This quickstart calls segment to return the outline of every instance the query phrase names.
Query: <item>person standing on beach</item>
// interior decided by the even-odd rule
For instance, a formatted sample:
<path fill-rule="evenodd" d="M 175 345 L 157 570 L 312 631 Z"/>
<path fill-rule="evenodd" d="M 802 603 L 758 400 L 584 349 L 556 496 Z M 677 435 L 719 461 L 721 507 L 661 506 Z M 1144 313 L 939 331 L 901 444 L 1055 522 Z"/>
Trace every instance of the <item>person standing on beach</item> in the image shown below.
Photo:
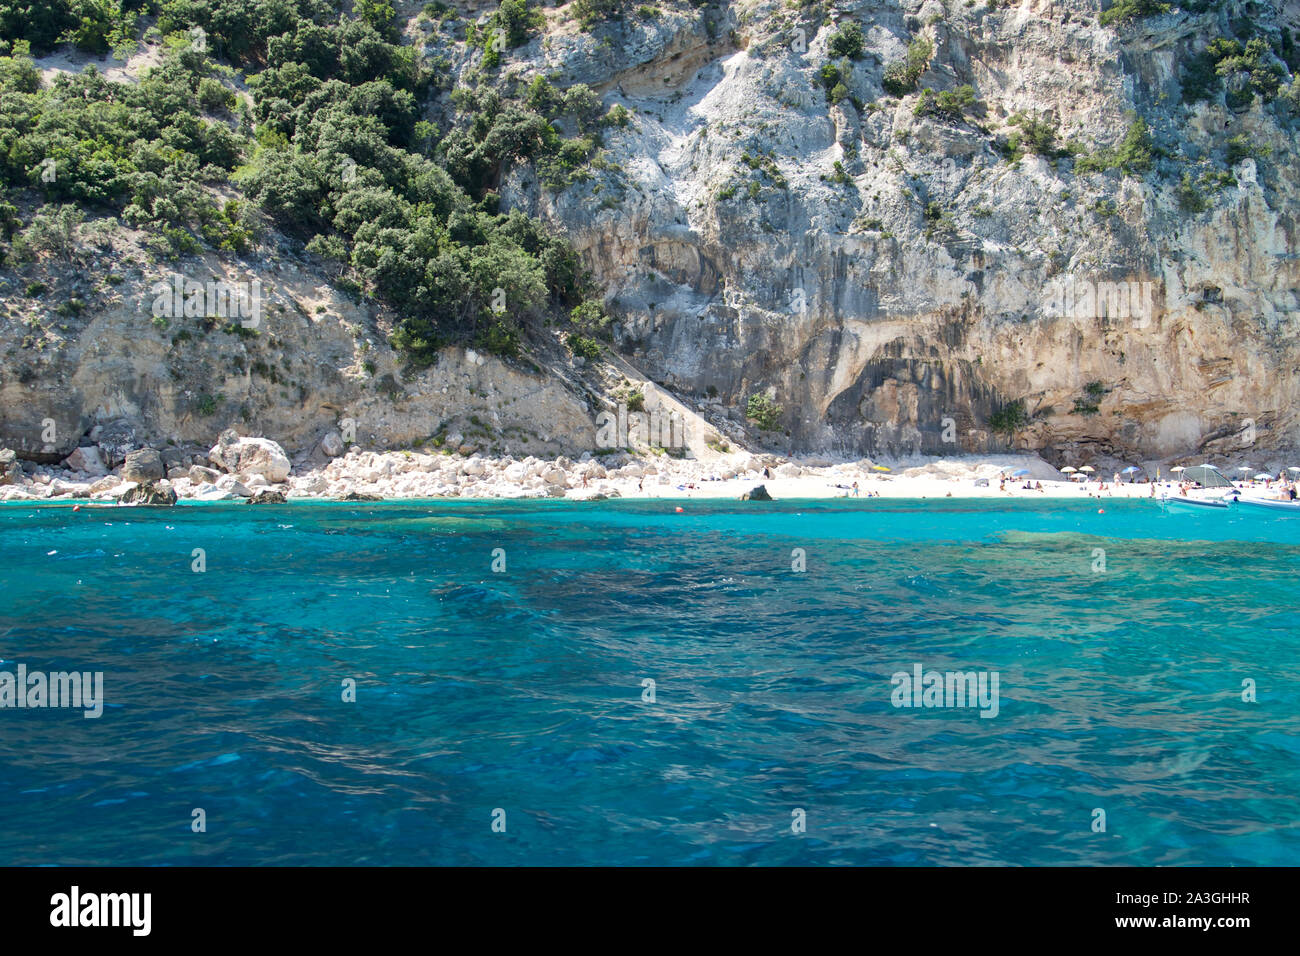
<path fill-rule="evenodd" d="M 852 487 L 852 493 L 854 497 L 859 496 L 859 485 L 857 481 L 854 481 Z"/>

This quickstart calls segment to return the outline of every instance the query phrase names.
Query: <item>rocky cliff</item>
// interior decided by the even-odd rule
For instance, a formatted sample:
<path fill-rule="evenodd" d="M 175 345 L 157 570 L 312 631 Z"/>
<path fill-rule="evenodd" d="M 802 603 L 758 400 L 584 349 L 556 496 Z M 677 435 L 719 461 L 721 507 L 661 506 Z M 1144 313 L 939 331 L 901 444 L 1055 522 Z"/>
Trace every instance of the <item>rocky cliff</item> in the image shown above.
<path fill-rule="evenodd" d="M 574 242 L 615 319 L 611 353 L 577 360 L 556 336 L 535 335 L 518 361 L 451 346 L 431 369 L 414 369 L 387 344 L 393 311 L 337 292 L 321 263 L 273 237 L 245 256 L 208 254 L 198 268 L 217 277 L 257 277 L 264 285 L 263 320 L 256 329 L 152 321 L 153 286 L 173 269 L 146 256 L 128 231 L 97 248 L 87 236 L 78 261 L 6 269 L 7 320 L 0 324 L 0 442 L 35 460 L 56 461 L 108 425 L 133 428 L 140 440 L 207 447 L 226 425 L 275 438 L 301 460 L 346 421 L 361 445 L 387 449 L 430 443 L 493 453 L 571 454 L 598 448 L 596 415 L 634 392 L 691 417 L 695 455 L 726 441 L 784 452 L 863 456 L 964 453 L 1011 447 L 1039 452 L 1057 465 L 1100 457 L 1152 460 L 1192 454 L 1280 453 L 1297 447 L 1299 268 L 1296 49 L 1300 3 L 1227 2 L 1168 7 L 1138 2 L 1131 17 L 1103 16 L 1096 2 L 807 3 L 747 0 L 728 4 L 655 3 L 581 26 L 573 5 L 547 7 L 531 40 L 501 53 L 493 76 L 591 87 L 608 107 L 627 110 L 584 173 L 558 189 L 527 160 L 512 165 L 499 186 L 502 205 L 540 218 Z M 404 37 L 451 79 L 422 108 L 443 129 L 452 122 L 452 88 L 482 69 L 487 50 L 464 39 L 466 21 L 487 23 L 496 4 L 453 6 L 456 18 L 399 7 Z M 752 397 L 766 395 L 770 429 L 757 428 Z"/>

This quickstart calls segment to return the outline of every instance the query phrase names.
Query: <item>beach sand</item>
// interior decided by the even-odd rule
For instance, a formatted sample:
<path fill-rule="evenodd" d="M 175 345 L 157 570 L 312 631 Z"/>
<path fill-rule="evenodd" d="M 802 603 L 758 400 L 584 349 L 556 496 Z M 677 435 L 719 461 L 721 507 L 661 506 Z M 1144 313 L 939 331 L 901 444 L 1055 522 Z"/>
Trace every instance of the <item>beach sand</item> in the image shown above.
<path fill-rule="evenodd" d="M 1153 497 L 1177 492 L 1177 484 L 1166 480 L 1157 484 L 1114 482 L 1112 473 L 1103 480 L 1071 481 L 1044 460 L 1032 455 L 964 456 L 883 463 L 865 459 L 839 462 L 739 453 L 706 461 L 624 453 L 579 459 L 495 458 L 403 452 L 353 451 L 322 463 L 299 463 L 285 480 L 274 484 L 259 474 L 223 474 L 201 467 L 159 484 L 173 488 L 181 500 L 237 501 L 267 490 L 282 492 L 289 501 L 360 496 L 388 500 L 455 498 L 468 499 L 564 498 L 569 500 L 630 499 L 737 499 L 761 485 L 773 499 L 890 498 L 917 499 L 950 498 L 1086 498 Z M 0 489 L 0 500 L 89 499 L 113 502 L 135 485 L 116 475 L 93 477 L 42 466 L 16 484 Z M 1022 469 L 1029 477 L 1000 479 Z"/>

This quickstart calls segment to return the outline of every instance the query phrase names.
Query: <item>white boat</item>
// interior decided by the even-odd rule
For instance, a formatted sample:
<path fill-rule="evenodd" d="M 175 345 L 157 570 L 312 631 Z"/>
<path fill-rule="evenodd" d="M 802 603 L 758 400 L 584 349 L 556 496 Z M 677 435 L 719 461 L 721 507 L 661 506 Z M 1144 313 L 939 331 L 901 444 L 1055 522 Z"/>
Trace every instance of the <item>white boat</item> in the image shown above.
<path fill-rule="evenodd" d="M 1170 495 L 1166 494 L 1161 497 L 1162 506 L 1172 510 L 1202 511 L 1220 509 L 1228 509 L 1230 505 L 1230 498 L 1226 497 L 1198 498 L 1180 495 Z"/>
<path fill-rule="evenodd" d="M 1286 500 L 1266 499 L 1242 496 L 1237 499 L 1237 506 L 1245 511 L 1261 513 L 1267 512 L 1285 514 L 1300 515 L 1300 500 Z"/>

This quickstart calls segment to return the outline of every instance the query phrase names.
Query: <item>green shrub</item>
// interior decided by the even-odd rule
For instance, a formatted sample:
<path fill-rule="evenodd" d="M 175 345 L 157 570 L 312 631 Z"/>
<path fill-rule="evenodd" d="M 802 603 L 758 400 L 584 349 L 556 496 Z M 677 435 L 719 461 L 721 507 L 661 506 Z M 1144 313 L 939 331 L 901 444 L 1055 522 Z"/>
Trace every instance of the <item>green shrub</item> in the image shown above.
<path fill-rule="evenodd" d="M 990 415 L 988 423 L 989 429 L 996 433 L 1011 435 L 1025 427 L 1029 422 L 1029 417 L 1026 412 L 1023 399 L 1018 399 L 999 408 Z"/>
<path fill-rule="evenodd" d="M 540 11 L 530 10 L 526 0 L 502 0 L 494 18 L 505 34 L 507 46 L 512 49 L 527 43 L 535 29 L 545 24 L 545 17 Z"/>
<path fill-rule="evenodd" d="M 236 97 L 233 91 L 229 90 L 214 78 L 206 77 L 199 82 L 198 93 L 199 105 L 205 110 L 211 112 L 217 112 L 229 110 L 236 103 Z"/>
<path fill-rule="evenodd" d="M 828 48 L 830 55 L 839 58 L 857 59 L 862 56 L 864 48 L 864 39 L 861 27 L 855 21 L 844 25 L 832 35 L 829 41 Z"/>
<path fill-rule="evenodd" d="M 1097 172 L 1112 168 L 1116 168 L 1127 174 L 1135 174 L 1148 171 L 1152 164 L 1153 148 L 1147 125 L 1141 117 L 1134 116 L 1120 144 L 1116 148 L 1103 149 L 1090 156 L 1082 156 L 1075 163 L 1075 173 Z"/>
<path fill-rule="evenodd" d="M 1271 148 L 1266 144 L 1257 144 L 1244 134 L 1237 134 L 1228 139 L 1225 152 L 1225 161 L 1229 166 L 1233 166 L 1248 158 L 1258 159 L 1268 156 L 1271 152 Z"/>
<path fill-rule="evenodd" d="M 478 337 L 477 344 L 489 353 L 508 358 L 519 357 L 521 344 L 519 330 L 512 324 L 506 321 L 497 321 L 488 326 Z"/>
<path fill-rule="evenodd" d="M 882 76 L 882 84 L 886 92 L 898 97 L 905 95 L 915 89 L 920 77 L 928 66 L 935 51 L 932 42 L 924 37 L 917 37 L 910 42 L 904 60 L 893 62 L 887 65 Z"/>
<path fill-rule="evenodd" d="M 924 89 L 913 112 L 917 116 L 935 115 L 949 120 L 958 121 L 964 118 L 967 113 L 975 109 L 977 105 L 974 89 L 969 85 L 963 85 L 952 91 L 941 91 L 937 94 L 929 89 Z"/>
<path fill-rule="evenodd" d="M 582 29 L 589 30 L 599 22 L 603 20 L 621 20 L 623 15 L 623 0 L 577 0 L 573 5 L 573 11 Z"/>
<path fill-rule="evenodd" d="M 779 428 L 780 418 L 783 413 L 783 408 L 763 394 L 758 393 L 750 396 L 747 402 L 746 417 L 751 421 L 761 430 L 767 431 Z"/>
<path fill-rule="evenodd" d="M 30 261 L 48 256 L 69 263 L 75 262 L 81 251 L 80 232 L 85 219 L 84 213 L 76 206 L 66 204 L 55 207 L 51 205 L 42 206 L 28 226 L 13 238 L 14 257 L 20 261 Z"/>
<path fill-rule="evenodd" d="M 1210 98 L 1219 88 L 1225 79 L 1232 80 L 1226 100 L 1230 108 L 1246 108 L 1257 94 L 1267 100 L 1279 96 L 1288 69 L 1277 57 L 1263 37 L 1253 37 L 1245 43 L 1230 37 L 1218 37 L 1210 42 L 1205 50 L 1190 60 L 1181 77 L 1184 101 L 1189 102 Z"/>
<path fill-rule="evenodd" d="M 1180 209 L 1185 212 L 1194 214 L 1199 213 L 1208 208 L 1209 204 L 1204 195 L 1203 190 L 1194 183 L 1190 172 L 1184 171 L 1175 190 Z"/>
<path fill-rule="evenodd" d="M 1099 21 L 1102 26 L 1108 26 L 1113 24 L 1127 22 L 1135 19 L 1167 13 L 1171 9 L 1169 4 L 1153 0 L 1116 0 L 1115 4 L 1100 14 Z"/>
<path fill-rule="evenodd" d="M 215 395 L 207 393 L 202 393 L 195 399 L 194 406 L 195 413 L 204 417 L 210 417 L 215 414 L 224 400 L 223 396 L 219 394 Z"/>
<path fill-rule="evenodd" d="M 1030 117 L 1021 111 L 1010 117 L 1010 124 L 1017 128 L 1000 146 L 1005 156 L 1012 162 L 1016 162 L 1026 153 L 1034 153 L 1048 159 L 1057 159 L 1068 154 L 1058 143 L 1056 129 L 1048 122 Z"/>
<path fill-rule="evenodd" d="M 620 104 L 615 104 L 609 111 L 603 119 L 603 123 L 608 126 L 613 126 L 622 128 L 627 126 L 630 120 L 630 113 Z"/>
<path fill-rule="evenodd" d="M 603 347 L 597 340 L 570 331 L 566 336 L 565 340 L 568 347 L 573 354 L 588 361 L 594 361 L 600 358 L 603 352 Z"/>

